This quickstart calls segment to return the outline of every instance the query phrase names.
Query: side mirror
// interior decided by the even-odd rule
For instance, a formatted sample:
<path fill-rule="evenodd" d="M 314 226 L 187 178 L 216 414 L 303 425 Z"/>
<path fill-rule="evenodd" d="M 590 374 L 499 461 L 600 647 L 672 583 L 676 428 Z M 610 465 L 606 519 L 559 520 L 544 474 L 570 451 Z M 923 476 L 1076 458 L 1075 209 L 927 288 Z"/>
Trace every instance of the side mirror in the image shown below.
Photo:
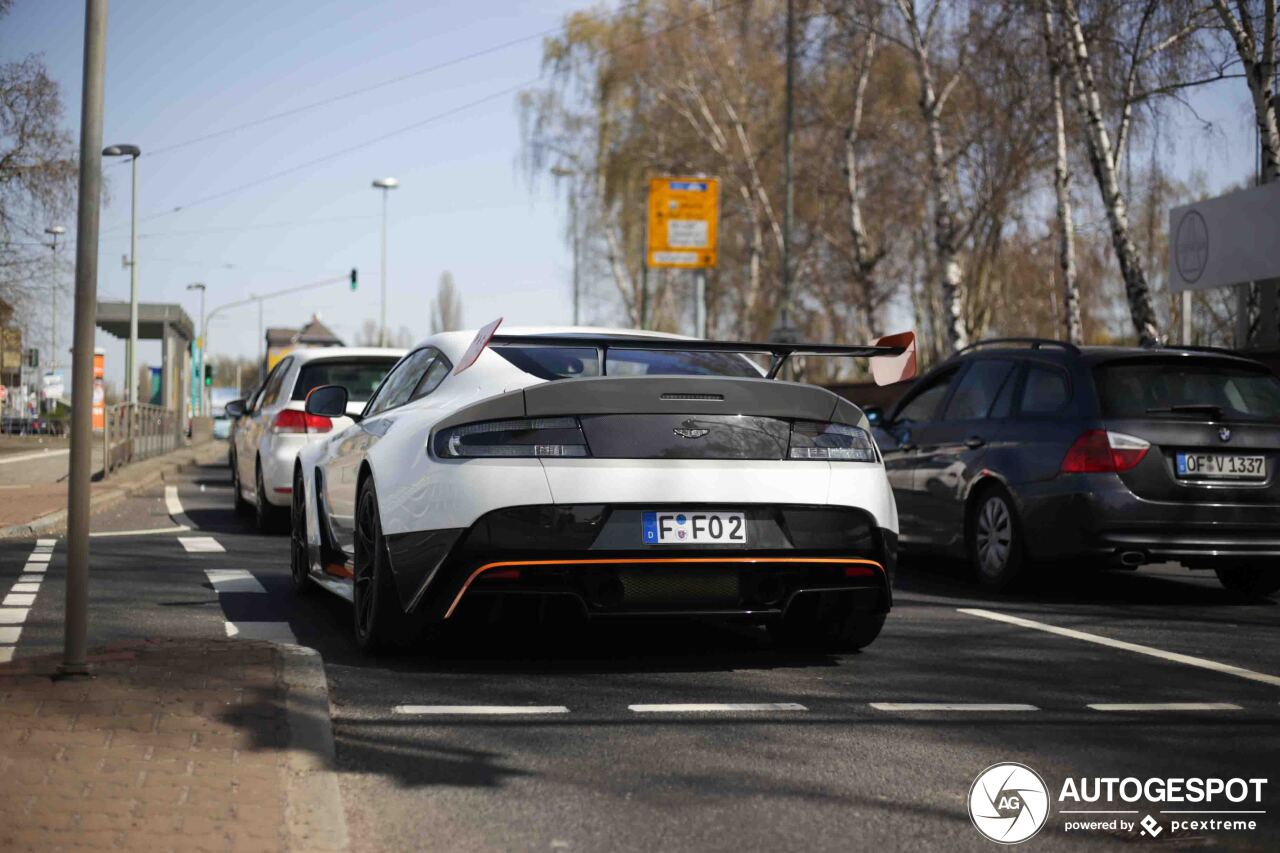
<path fill-rule="evenodd" d="M 226 403 L 224 407 L 225 412 L 228 417 L 235 419 L 241 418 L 245 413 L 246 400 L 240 399 Z"/>
<path fill-rule="evenodd" d="M 309 392 L 305 401 L 305 410 L 306 414 L 333 418 L 348 417 L 346 409 L 349 396 L 346 387 L 335 385 L 325 385 L 316 387 Z"/>
<path fill-rule="evenodd" d="M 884 410 L 879 406 L 865 406 L 863 411 L 867 418 L 870 426 L 877 427 L 881 425 L 884 417 Z"/>

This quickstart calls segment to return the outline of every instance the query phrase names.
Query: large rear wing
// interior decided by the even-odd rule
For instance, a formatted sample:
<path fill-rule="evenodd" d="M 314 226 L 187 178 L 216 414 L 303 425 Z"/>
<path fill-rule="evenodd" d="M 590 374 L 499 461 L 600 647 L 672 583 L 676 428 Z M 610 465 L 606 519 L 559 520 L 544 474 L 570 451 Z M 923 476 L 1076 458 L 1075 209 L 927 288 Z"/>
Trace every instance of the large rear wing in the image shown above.
<path fill-rule="evenodd" d="M 485 347 L 500 346 L 591 348 L 596 350 L 599 376 L 606 376 L 609 350 L 625 350 L 659 352 L 714 352 L 769 355 L 771 362 L 765 378 L 775 379 L 790 358 L 797 355 L 870 358 L 873 377 L 879 386 L 914 378 L 916 374 L 916 349 L 914 332 L 905 332 L 880 338 L 874 345 L 844 345 L 796 342 L 713 341 L 698 339 L 676 339 L 642 336 L 628 337 L 586 334 L 540 335 L 507 335 L 495 334 L 501 318 L 481 329 L 454 372 L 460 373 L 475 362 Z"/>

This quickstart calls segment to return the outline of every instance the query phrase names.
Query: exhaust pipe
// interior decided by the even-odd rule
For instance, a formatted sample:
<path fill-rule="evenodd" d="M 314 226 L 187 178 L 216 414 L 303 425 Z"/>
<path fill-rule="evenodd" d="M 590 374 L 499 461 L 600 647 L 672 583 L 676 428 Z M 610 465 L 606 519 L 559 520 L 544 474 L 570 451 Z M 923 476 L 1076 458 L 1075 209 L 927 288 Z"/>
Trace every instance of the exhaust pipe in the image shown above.
<path fill-rule="evenodd" d="M 1121 552 L 1119 559 L 1120 563 L 1124 568 L 1135 569 L 1143 564 L 1147 561 L 1145 553 L 1132 551 Z"/>
<path fill-rule="evenodd" d="M 783 598 L 786 591 L 782 581 L 777 577 L 771 575 L 760 579 L 755 590 L 756 596 L 760 603 L 767 606 L 777 605 Z"/>

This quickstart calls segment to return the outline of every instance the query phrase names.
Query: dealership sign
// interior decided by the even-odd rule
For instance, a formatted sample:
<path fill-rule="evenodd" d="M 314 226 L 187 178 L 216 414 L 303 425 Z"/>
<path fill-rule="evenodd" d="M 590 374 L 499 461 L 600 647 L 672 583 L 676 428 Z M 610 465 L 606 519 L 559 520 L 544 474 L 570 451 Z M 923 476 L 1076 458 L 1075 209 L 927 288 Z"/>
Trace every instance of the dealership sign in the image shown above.
<path fill-rule="evenodd" d="M 1170 258 L 1169 279 L 1171 291 L 1201 290 L 1280 278 L 1280 181 L 1173 208 L 1170 213 L 1169 234 Z"/>

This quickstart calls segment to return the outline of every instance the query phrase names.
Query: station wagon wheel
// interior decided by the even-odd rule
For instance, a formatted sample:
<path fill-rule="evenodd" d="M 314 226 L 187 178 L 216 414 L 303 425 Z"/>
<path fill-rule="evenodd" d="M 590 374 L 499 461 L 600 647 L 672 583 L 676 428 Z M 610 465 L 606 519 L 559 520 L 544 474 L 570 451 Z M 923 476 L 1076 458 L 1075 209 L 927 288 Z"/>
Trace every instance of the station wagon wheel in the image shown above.
<path fill-rule="evenodd" d="M 295 592 L 302 594 L 310 592 L 314 588 L 309 576 L 310 566 L 307 538 L 304 477 L 300 468 L 294 474 L 291 508 L 291 574 Z"/>
<path fill-rule="evenodd" d="M 1012 498 L 1003 488 L 992 486 L 983 491 L 978 497 L 969 516 L 968 542 L 971 562 L 980 583 L 987 588 L 998 590 L 1008 588 L 1015 580 L 1023 567 L 1023 551 L 1020 532 L 1014 512 Z"/>

